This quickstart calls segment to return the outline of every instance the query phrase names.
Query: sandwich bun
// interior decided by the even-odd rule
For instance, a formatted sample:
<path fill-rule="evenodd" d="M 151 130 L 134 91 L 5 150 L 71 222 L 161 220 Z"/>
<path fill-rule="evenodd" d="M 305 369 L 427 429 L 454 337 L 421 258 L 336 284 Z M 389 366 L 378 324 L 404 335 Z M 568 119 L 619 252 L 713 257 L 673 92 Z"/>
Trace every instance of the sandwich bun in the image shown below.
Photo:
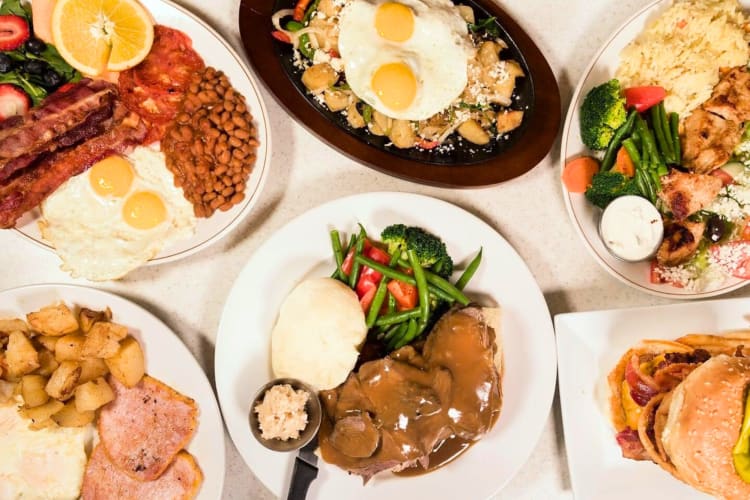
<path fill-rule="evenodd" d="M 750 484 L 743 481 L 734 468 L 732 450 L 738 438 L 744 415 L 746 389 L 750 381 L 750 359 L 721 354 L 710 359 L 697 368 L 680 384 L 672 391 L 668 406 L 668 416 L 662 426 L 658 426 L 657 438 L 680 478 L 695 488 L 718 497 L 728 499 L 750 499 Z"/>

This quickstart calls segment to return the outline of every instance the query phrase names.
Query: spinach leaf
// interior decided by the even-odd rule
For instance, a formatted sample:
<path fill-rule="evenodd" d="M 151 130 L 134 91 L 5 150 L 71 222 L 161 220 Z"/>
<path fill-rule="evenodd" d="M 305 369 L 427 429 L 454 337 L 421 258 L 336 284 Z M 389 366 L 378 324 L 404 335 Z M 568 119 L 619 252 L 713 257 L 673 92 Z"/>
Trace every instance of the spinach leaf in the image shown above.
<path fill-rule="evenodd" d="M 46 44 L 46 47 L 39 58 L 45 61 L 57 72 L 63 77 L 65 81 L 76 82 L 81 79 L 81 74 L 64 60 L 54 46 L 50 44 Z"/>
<path fill-rule="evenodd" d="M 22 17 L 25 19 L 31 29 L 32 20 L 31 5 L 27 2 L 23 2 L 20 0 L 3 0 L 0 4 L 0 15 L 14 15 Z"/>
<path fill-rule="evenodd" d="M 500 37 L 500 31 L 496 21 L 496 17 L 491 17 L 478 21 L 477 23 L 468 25 L 470 31 L 474 33 L 478 33 L 482 32 L 495 38 Z"/>
<path fill-rule="evenodd" d="M 21 74 L 15 71 L 11 71 L 11 72 L 0 74 L 0 83 L 6 83 L 13 84 L 23 89 L 30 97 L 32 101 L 32 105 L 35 106 L 39 104 L 47 95 L 47 91 L 43 88 L 34 84 Z"/>

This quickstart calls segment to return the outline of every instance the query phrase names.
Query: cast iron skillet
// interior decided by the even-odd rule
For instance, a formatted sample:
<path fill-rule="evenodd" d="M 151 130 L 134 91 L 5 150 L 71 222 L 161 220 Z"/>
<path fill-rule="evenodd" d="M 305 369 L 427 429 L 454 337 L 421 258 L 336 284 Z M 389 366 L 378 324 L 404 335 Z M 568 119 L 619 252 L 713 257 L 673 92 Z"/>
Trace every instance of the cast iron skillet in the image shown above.
<path fill-rule="evenodd" d="M 332 113 L 313 99 L 306 91 L 300 80 L 301 72 L 292 65 L 292 48 L 273 39 L 271 17 L 277 10 L 294 7 L 295 0 L 242 0 L 239 13 L 240 31 L 245 51 L 256 73 L 282 106 L 303 125 L 322 140 L 346 155 L 380 171 L 416 182 L 451 187 L 472 187 L 492 185 L 514 178 L 530 170 L 546 156 L 555 140 L 561 120 L 561 102 L 556 80 L 545 58 L 530 38 L 506 12 L 489 0 L 461 0 L 473 8 L 477 19 L 496 16 L 502 38 L 509 47 L 501 56 L 519 61 L 527 77 L 517 80 L 512 108 L 526 110 L 522 125 L 507 136 L 484 147 L 473 145 L 466 141 L 456 142 L 452 151 L 443 153 L 416 149 L 400 149 L 386 145 L 388 139 L 370 134 L 363 129 L 353 130 L 340 113 Z"/>

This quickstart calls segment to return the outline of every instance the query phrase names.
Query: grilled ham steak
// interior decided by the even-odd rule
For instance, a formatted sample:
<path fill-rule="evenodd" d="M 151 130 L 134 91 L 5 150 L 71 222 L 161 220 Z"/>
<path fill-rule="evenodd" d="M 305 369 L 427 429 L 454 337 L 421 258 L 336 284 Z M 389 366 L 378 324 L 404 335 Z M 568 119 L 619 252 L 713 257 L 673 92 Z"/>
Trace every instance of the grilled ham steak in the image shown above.
<path fill-rule="evenodd" d="M 433 449 L 449 447 L 452 440 L 459 440 L 467 446 L 469 442 L 479 439 L 490 430 L 499 414 L 502 401 L 500 378 L 494 359 L 496 353 L 495 332 L 487 323 L 481 308 L 471 306 L 450 311 L 440 319 L 428 337 L 420 354 L 411 346 L 403 347 L 382 359 L 366 362 L 340 386 L 332 390 L 321 392 L 325 413 L 319 436 L 320 447 L 323 459 L 363 478 L 365 482 L 377 473 L 388 470 L 398 471 L 418 464 L 425 469 L 442 464 L 430 462 Z"/>
<path fill-rule="evenodd" d="M 106 82 L 83 80 L 67 91 L 54 94 L 23 118 L 0 121 L 0 228 L 11 228 L 25 212 L 34 208 L 68 179 L 83 172 L 96 162 L 110 155 L 123 152 L 130 147 L 141 143 L 148 131 L 138 115 L 130 112 L 118 102 L 116 87 Z"/>

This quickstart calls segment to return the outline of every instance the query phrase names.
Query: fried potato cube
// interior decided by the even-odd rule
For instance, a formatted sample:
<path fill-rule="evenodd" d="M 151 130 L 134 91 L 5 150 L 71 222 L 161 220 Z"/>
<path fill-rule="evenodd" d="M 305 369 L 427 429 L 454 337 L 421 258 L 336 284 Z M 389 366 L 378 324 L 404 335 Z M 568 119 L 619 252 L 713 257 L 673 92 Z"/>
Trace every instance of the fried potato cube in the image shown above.
<path fill-rule="evenodd" d="M 27 320 L 33 329 L 45 335 L 60 336 L 77 331 L 79 328 L 78 322 L 72 311 L 64 304 L 61 303 L 60 304 L 47 306 L 38 311 L 27 314 Z"/>
<path fill-rule="evenodd" d="M 64 407 L 63 403 L 55 399 L 51 399 L 45 404 L 32 408 L 23 408 L 18 411 L 22 417 L 29 419 L 33 422 L 30 428 L 39 429 L 47 425 L 51 416 L 59 411 Z"/>
<path fill-rule="evenodd" d="M 6 361 L 9 378 L 17 378 L 32 372 L 40 366 L 37 352 L 33 345 L 23 332 L 17 331 L 10 334 L 6 352 Z"/>
<path fill-rule="evenodd" d="M 52 415 L 51 417 L 60 427 L 81 427 L 92 423 L 95 417 L 95 411 L 82 411 L 78 410 L 76 401 L 73 399 L 67 402 L 66 402 L 62 409 Z"/>
<path fill-rule="evenodd" d="M 76 407 L 79 412 L 93 411 L 115 399 L 115 395 L 111 387 L 103 377 L 98 378 L 78 386 L 75 391 L 75 397 Z"/>
<path fill-rule="evenodd" d="M 127 336 L 127 328 L 118 324 L 107 322 L 98 322 L 93 325 L 85 338 L 86 339 L 81 353 L 83 357 L 89 357 L 108 358 L 114 355 L 119 349 L 119 341 Z"/>
<path fill-rule="evenodd" d="M 84 334 L 89 332 L 94 324 L 98 322 L 107 322 L 111 320 L 112 316 L 111 310 L 107 308 L 103 311 L 98 311 L 86 308 L 82 308 L 79 313 L 79 317 L 80 329 Z"/>
<path fill-rule="evenodd" d="M 20 384 L 22 396 L 26 407 L 31 408 L 45 404 L 49 400 L 49 396 L 46 392 L 45 387 L 48 379 L 40 375 L 33 375 L 25 375 L 21 380 Z"/>
<path fill-rule="evenodd" d="M 77 361 L 81 359 L 85 342 L 87 341 L 85 336 L 72 334 L 59 337 L 55 349 L 55 357 L 58 362 L 69 360 Z"/>
<path fill-rule="evenodd" d="M 18 384 L 4 381 L 5 380 L 0 380 L 0 403 L 6 403 L 10 401 L 13 397 Z"/>
<path fill-rule="evenodd" d="M 43 348 L 38 352 L 39 358 L 39 362 L 40 366 L 34 373 L 41 376 L 48 377 L 58 368 L 59 364 L 55 357 L 55 354 L 51 351 Z"/>
<path fill-rule="evenodd" d="M 57 342 L 60 338 L 59 336 L 54 336 L 40 335 L 33 338 L 40 345 L 49 350 L 53 352 L 56 350 L 56 346 Z"/>
<path fill-rule="evenodd" d="M 135 338 L 129 336 L 120 343 L 120 348 L 115 355 L 104 360 L 113 376 L 127 387 L 133 387 L 140 381 L 145 372 L 145 365 L 143 353 L 139 343 Z"/>
<path fill-rule="evenodd" d="M 109 373 L 109 369 L 103 359 L 99 358 L 84 358 L 79 362 L 82 370 L 79 380 L 79 384 L 83 384 L 90 381 L 104 376 Z"/>
<path fill-rule="evenodd" d="M 0 336 L 7 335 L 15 331 L 20 331 L 25 333 L 29 331 L 29 327 L 27 323 L 21 319 L 13 318 L 4 318 L 0 320 Z"/>
<path fill-rule="evenodd" d="M 46 392 L 52 397 L 59 400 L 65 400 L 72 396 L 73 392 L 77 385 L 82 371 L 79 363 L 74 361 L 63 361 L 53 373 L 48 382 L 45 388 Z"/>

